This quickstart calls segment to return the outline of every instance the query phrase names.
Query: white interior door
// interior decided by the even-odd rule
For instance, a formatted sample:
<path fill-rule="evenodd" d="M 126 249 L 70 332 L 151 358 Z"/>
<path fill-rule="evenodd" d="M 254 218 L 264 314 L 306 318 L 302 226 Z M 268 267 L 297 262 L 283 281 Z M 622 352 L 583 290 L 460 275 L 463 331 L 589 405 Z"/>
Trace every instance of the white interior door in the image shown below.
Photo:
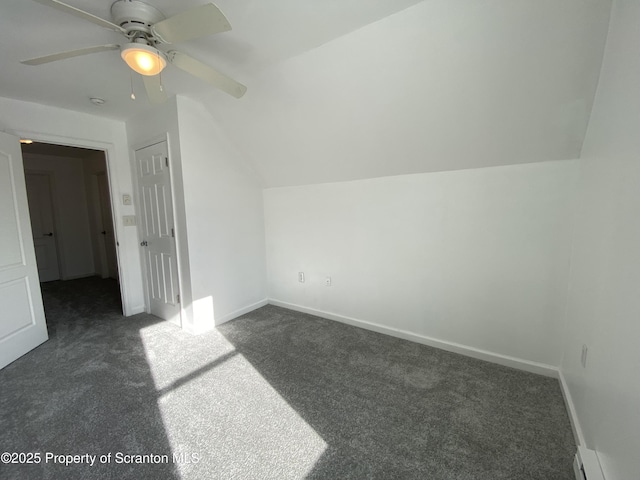
<path fill-rule="evenodd" d="M 147 296 L 150 313 L 180 325 L 180 312 L 177 265 L 170 177 L 168 163 L 167 142 L 161 142 L 136 151 L 136 160 L 139 198 L 141 203 L 140 214 L 140 225 L 142 254 L 145 260 L 145 265 Z"/>
<path fill-rule="evenodd" d="M 4 367 L 48 339 L 31 229 L 28 204 L 21 152 L 18 138 L 4 133 L 0 132 L 0 304 L 2 308 L 0 312 L 0 368 Z"/>
<path fill-rule="evenodd" d="M 97 176 L 99 199 L 100 204 L 102 229 L 101 234 L 103 236 L 108 277 L 118 280 L 118 272 L 115 237 L 108 181 L 106 173 L 99 173 Z"/>
<path fill-rule="evenodd" d="M 46 173 L 35 173 L 27 172 L 25 176 L 31 224 L 34 245 L 39 278 L 41 282 L 60 280 L 60 275 L 54 221 L 52 198 L 51 176 Z"/>

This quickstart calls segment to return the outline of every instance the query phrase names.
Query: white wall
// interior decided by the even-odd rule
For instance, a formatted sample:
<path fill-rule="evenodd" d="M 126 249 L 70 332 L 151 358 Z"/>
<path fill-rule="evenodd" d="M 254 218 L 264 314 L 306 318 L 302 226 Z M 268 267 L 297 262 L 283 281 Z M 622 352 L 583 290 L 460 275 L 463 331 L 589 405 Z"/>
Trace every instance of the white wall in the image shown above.
<path fill-rule="evenodd" d="M 576 159 L 579 155 L 598 78 L 609 13 L 609 0 L 456 0 L 428 0 L 419 3 L 302 54 L 273 65 L 248 83 L 248 93 L 240 100 L 210 96 L 205 103 L 239 149 L 253 165 L 267 187 L 288 186 L 551 160 Z"/>
<path fill-rule="evenodd" d="M 264 218 L 261 186 L 252 170 L 246 167 L 241 156 L 229 143 L 210 114 L 198 103 L 187 98 L 178 97 L 178 114 L 186 212 L 192 281 L 192 290 L 196 329 L 201 330 L 219 324 L 266 303 L 266 278 Z"/>
<path fill-rule="evenodd" d="M 131 173 L 125 126 L 124 122 L 106 119 L 95 116 L 48 106 L 0 97 L 0 130 L 20 136 L 24 136 L 45 142 L 102 149 L 107 153 L 108 170 L 113 197 L 120 198 L 122 192 L 132 192 Z M 123 226 L 121 221 L 117 221 L 115 227 L 120 246 L 118 252 L 123 306 L 125 315 L 131 315 L 144 310 L 144 298 L 136 229 Z M 136 213 L 133 206 L 125 206 L 120 202 L 114 202 L 114 216 L 120 220 L 122 216 Z"/>
<path fill-rule="evenodd" d="M 146 114 L 128 121 L 127 128 L 132 148 L 140 147 L 149 140 L 165 135 L 169 138 L 172 184 L 174 190 L 181 286 L 183 293 L 183 328 L 195 333 L 203 331 L 266 303 L 266 284 L 263 211 L 261 188 L 252 171 L 245 167 L 238 155 L 219 132 L 219 127 L 209 113 L 194 101 L 183 97 L 176 97 Z"/>
<path fill-rule="evenodd" d="M 264 190 L 269 297 L 278 302 L 354 319 L 413 334 L 419 342 L 425 337 L 544 365 L 539 371 L 552 373 L 546 366 L 558 366 L 561 354 L 560 341 L 568 267 L 570 199 L 574 188 L 577 160 L 402 176 L 299 187 L 276 188 Z M 306 274 L 305 284 L 297 281 L 299 270 Z M 324 286 L 325 276 L 332 276 L 332 287 Z"/>
<path fill-rule="evenodd" d="M 574 237 L 565 340 L 565 354 L 561 369 L 566 379 L 587 446 L 597 450 L 607 480 L 626 480 L 640 477 L 640 269 L 640 54 L 640 3 L 635 0 L 615 0 L 606 50 L 598 91 L 582 154 L 582 174 Z M 586 369 L 581 367 L 580 359 L 583 343 L 588 346 Z"/>
<path fill-rule="evenodd" d="M 182 162 L 176 98 L 172 97 L 164 104 L 156 105 L 144 113 L 130 119 L 126 123 L 131 159 L 131 166 L 132 172 L 135 158 L 135 150 L 163 140 L 167 140 L 168 148 L 174 213 L 176 248 L 181 297 L 181 316 L 182 326 L 189 331 L 194 330 L 193 323 L 192 291 L 186 219 L 182 170 Z M 136 203 L 140 200 L 136 194 L 135 199 Z"/>
<path fill-rule="evenodd" d="M 55 208 L 55 220 L 57 228 L 56 237 L 60 254 L 59 260 L 62 280 L 84 277 L 93 275 L 97 272 L 94 262 L 93 239 L 91 234 L 87 199 L 82 159 L 28 154 L 23 154 L 24 166 L 26 171 L 51 172 L 53 179 L 52 195 Z"/>

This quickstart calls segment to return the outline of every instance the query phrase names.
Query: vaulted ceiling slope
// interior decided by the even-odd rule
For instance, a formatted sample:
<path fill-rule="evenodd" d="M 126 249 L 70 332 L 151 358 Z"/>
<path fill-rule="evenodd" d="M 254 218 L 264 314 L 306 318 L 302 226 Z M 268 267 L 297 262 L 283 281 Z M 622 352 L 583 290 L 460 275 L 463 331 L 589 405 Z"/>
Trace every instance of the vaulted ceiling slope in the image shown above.
<path fill-rule="evenodd" d="M 384 176 L 575 158 L 579 156 L 597 85 L 608 24 L 610 2 L 575 0 L 427 0 L 305 53 L 279 63 L 260 73 L 242 102 L 217 101 L 209 94 L 203 95 L 204 102 L 238 148 L 258 172 L 267 187 L 351 180 Z"/>
<path fill-rule="evenodd" d="M 186 95 L 205 105 L 231 143 L 257 172 L 266 187 L 349 180 L 383 176 L 574 158 L 579 156 L 594 97 L 607 31 L 610 0 L 355 0 L 317 2 L 308 0 L 217 0 L 233 27 L 232 31 L 179 45 L 181 50 L 220 69 L 248 86 L 248 92 L 240 101 L 212 89 L 176 69 L 166 69 L 162 79 L 169 93 Z M 129 118 L 149 108 L 139 78 L 132 79 L 140 100 L 131 101 L 129 71 L 116 52 L 106 52 L 35 67 L 20 65 L 19 60 L 58 51 L 122 41 L 117 34 L 28 0 L 8 0 L 0 5 L 0 95 L 121 119 Z M 207 0 L 145 0 L 169 16 Z M 68 3 L 108 19 L 111 0 L 64 0 Z M 104 107 L 94 107 L 87 100 L 91 95 L 107 99 Z"/>

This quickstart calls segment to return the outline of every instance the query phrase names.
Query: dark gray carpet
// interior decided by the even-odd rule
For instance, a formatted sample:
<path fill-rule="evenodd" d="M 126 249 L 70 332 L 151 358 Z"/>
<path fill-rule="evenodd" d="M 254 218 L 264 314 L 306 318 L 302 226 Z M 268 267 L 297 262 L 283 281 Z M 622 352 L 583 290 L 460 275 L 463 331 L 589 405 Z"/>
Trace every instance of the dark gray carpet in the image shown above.
<path fill-rule="evenodd" d="M 147 314 L 124 319 L 120 315 L 117 284 L 111 281 L 89 279 L 45 284 L 43 290 L 51 340 L 0 371 L 0 452 L 40 452 L 43 461 L 34 465 L 0 465 L 0 479 L 73 478 L 227 479 L 367 478 L 386 479 L 573 479 L 571 464 L 575 446 L 559 387 L 555 380 L 510 369 L 269 305 L 222 326 L 218 331 L 195 337 Z M 97 455 L 94 466 L 79 464 L 65 466 L 44 460 L 46 454 Z M 160 464 L 115 463 L 125 455 L 155 455 Z M 150 457 L 133 457 L 128 460 L 152 461 Z"/>

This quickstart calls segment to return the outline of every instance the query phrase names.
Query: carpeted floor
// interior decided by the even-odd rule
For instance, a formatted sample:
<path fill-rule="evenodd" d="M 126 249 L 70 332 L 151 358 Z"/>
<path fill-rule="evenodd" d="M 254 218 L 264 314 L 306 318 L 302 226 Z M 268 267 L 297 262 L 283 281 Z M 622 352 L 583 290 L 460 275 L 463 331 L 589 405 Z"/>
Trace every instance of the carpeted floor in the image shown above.
<path fill-rule="evenodd" d="M 1 479 L 128 479 L 312 479 L 427 479 L 432 480 L 573 479 L 571 464 L 575 446 L 557 380 L 510 369 L 273 306 L 263 307 L 202 336 L 191 336 L 172 325 L 145 314 L 122 319 L 116 282 L 94 278 L 45 284 L 43 288 L 50 340 L 0 372 L 0 452 L 40 453 L 40 462 L 28 465 L 0 464 Z M 78 455 L 69 466 L 53 462 L 65 459 L 54 455 Z"/>

